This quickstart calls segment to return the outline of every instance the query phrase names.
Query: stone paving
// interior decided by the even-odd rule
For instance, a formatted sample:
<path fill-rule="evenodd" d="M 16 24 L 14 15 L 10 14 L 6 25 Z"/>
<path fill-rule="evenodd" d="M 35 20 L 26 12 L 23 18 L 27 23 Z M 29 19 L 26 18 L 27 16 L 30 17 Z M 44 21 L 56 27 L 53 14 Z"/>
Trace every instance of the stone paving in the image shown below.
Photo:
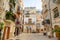
<path fill-rule="evenodd" d="M 23 33 L 13 38 L 10 38 L 10 40 L 58 40 L 55 38 L 50 38 L 50 39 L 46 36 L 44 36 L 38 33 Z"/>

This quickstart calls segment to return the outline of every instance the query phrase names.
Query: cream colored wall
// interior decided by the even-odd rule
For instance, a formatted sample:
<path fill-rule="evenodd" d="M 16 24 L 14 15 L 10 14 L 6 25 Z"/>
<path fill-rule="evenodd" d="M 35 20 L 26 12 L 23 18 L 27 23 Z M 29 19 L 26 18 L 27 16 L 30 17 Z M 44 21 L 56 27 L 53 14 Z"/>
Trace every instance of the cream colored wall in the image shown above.
<path fill-rule="evenodd" d="M 59 25 L 60 24 L 60 4 L 53 3 L 51 0 L 50 7 L 51 5 L 51 9 L 52 19 L 53 27 L 54 29 L 54 25 Z M 53 10 L 55 8 L 58 7 L 59 15 L 59 17 L 58 17 L 54 19 L 54 15 Z"/>
<path fill-rule="evenodd" d="M 28 21 L 29 18 L 35 18 L 36 16 L 35 12 L 36 14 L 36 9 L 35 8 L 31 9 L 30 7 L 27 7 L 23 10 L 28 11 L 31 13 L 29 17 L 27 18 L 25 14 L 24 17 L 25 19 L 26 17 Z M 27 32 L 26 26 L 30 26 L 25 24 L 24 25 L 24 32 Z M 32 30 L 36 30 L 36 25 L 29 25 L 32 26 Z"/>
<path fill-rule="evenodd" d="M 0 22 L 3 22 L 4 24 L 4 20 L 3 20 L 5 15 L 3 7 L 5 5 L 3 5 L 4 0 L 3 1 L 1 0 L 0 1 L 0 19 L 1 17 Z M 4 30 L 4 25 L 3 28 Z M 2 32 L 3 34 L 3 29 Z"/>
<path fill-rule="evenodd" d="M 35 15 L 36 11 L 36 8 L 34 6 L 32 10 L 30 7 L 25 7 L 24 11 L 25 10 L 31 12 L 29 13 L 34 13 Z"/>
<path fill-rule="evenodd" d="M 43 19 L 43 15 L 41 13 L 39 14 L 36 15 L 37 20 L 36 23 L 40 23 L 40 27 L 36 27 L 39 29 L 39 32 L 43 34 L 44 30 L 44 26 L 42 24 Z M 41 30 L 42 28 L 43 30 L 42 32 Z M 45 17 L 45 14 L 44 15 Z"/>
<path fill-rule="evenodd" d="M 26 26 L 28 25 L 24 25 L 24 29 L 23 32 L 27 32 Z"/>
<path fill-rule="evenodd" d="M 14 37 L 15 27 L 15 23 L 11 23 L 10 28 L 11 28 L 10 31 L 10 38 Z"/>
<path fill-rule="evenodd" d="M 53 3 L 53 1 L 52 0 L 50 0 L 51 17 L 52 17 L 53 28 L 54 27 L 54 25 L 59 25 L 60 24 L 60 17 L 54 19 L 54 13 L 53 13 L 53 10 L 54 8 L 58 7 L 58 10 L 60 15 L 60 4 Z M 49 11 L 45 13 L 43 12 L 43 17 L 46 18 L 47 15 L 50 18 L 50 14 L 48 14 L 49 13 Z M 47 5 L 48 8 L 49 8 L 49 4 L 46 4 L 48 1 L 45 0 L 43 3 L 42 6 L 44 6 L 45 4 Z M 45 8 L 43 7 L 43 9 Z M 44 10 L 43 10 L 44 11 Z M 58 20 L 57 20 L 58 19 Z"/>
<path fill-rule="evenodd" d="M 4 24 L 4 20 L 3 20 L 5 15 L 4 8 L 4 4 L 3 6 L 4 0 L 0 0 L 0 22 L 3 22 Z M 2 37 L 3 35 L 3 29 L 2 31 Z M 4 30 L 4 25 L 3 28 Z"/>
<path fill-rule="evenodd" d="M 3 34 L 5 26 L 7 28 L 6 26 L 10 27 L 10 38 L 14 37 L 14 31 L 15 31 L 15 24 L 11 21 L 4 22 L 4 27 L 3 27 L 2 34 Z M 3 35 L 2 35 L 3 36 Z"/>
<path fill-rule="evenodd" d="M 9 0 L 4 0 L 4 8 L 5 12 L 7 9 L 8 11 L 10 7 L 9 6 Z"/>
<path fill-rule="evenodd" d="M 0 0 L 0 21 L 3 22 L 4 14 L 5 16 L 4 10 L 4 6 L 3 8 L 4 4 L 3 6 L 4 0 Z"/>
<path fill-rule="evenodd" d="M 47 12 L 44 11 L 48 8 L 45 8 L 45 4 L 47 7 L 48 3 L 47 5 L 48 1 L 49 0 L 43 0 L 42 3 L 42 7 L 43 11 L 42 9 L 43 13 L 44 14 L 42 14 L 44 19 L 47 17 L 45 16 L 49 16 L 48 14 L 48 10 Z"/>

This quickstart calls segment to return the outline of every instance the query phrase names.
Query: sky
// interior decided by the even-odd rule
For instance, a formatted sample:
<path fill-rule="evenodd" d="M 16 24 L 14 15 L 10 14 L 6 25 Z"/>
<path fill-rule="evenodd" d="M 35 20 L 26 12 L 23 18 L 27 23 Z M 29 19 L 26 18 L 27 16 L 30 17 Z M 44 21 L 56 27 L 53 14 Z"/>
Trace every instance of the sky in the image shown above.
<path fill-rule="evenodd" d="M 41 0 L 23 0 L 24 7 L 36 7 L 36 9 L 42 10 L 42 4 Z"/>

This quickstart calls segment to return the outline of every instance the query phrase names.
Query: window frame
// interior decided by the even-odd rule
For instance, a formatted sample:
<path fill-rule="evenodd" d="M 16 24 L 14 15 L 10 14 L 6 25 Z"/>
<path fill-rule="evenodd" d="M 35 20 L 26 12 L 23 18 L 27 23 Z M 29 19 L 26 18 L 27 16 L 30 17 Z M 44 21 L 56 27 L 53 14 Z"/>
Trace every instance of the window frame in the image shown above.
<path fill-rule="evenodd" d="M 54 16 L 53 16 L 54 18 L 58 18 L 60 15 L 58 10 L 58 7 L 57 7 L 53 9 Z M 56 14 L 57 14 L 57 17 Z M 58 14 L 57 13 L 58 13 Z"/>

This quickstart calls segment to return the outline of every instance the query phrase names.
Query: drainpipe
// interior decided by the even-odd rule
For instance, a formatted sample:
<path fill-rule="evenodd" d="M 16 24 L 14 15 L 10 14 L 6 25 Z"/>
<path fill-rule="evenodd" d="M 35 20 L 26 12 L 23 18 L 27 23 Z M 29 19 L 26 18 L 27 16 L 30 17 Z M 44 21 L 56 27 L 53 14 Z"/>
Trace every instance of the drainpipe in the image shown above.
<path fill-rule="evenodd" d="M 51 8 L 50 4 L 51 0 L 49 0 L 48 4 L 49 8 L 50 20 L 50 30 L 52 35 L 50 36 L 53 36 L 52 31 L 52 19 L 51 10 L 50 6 Z"/>

